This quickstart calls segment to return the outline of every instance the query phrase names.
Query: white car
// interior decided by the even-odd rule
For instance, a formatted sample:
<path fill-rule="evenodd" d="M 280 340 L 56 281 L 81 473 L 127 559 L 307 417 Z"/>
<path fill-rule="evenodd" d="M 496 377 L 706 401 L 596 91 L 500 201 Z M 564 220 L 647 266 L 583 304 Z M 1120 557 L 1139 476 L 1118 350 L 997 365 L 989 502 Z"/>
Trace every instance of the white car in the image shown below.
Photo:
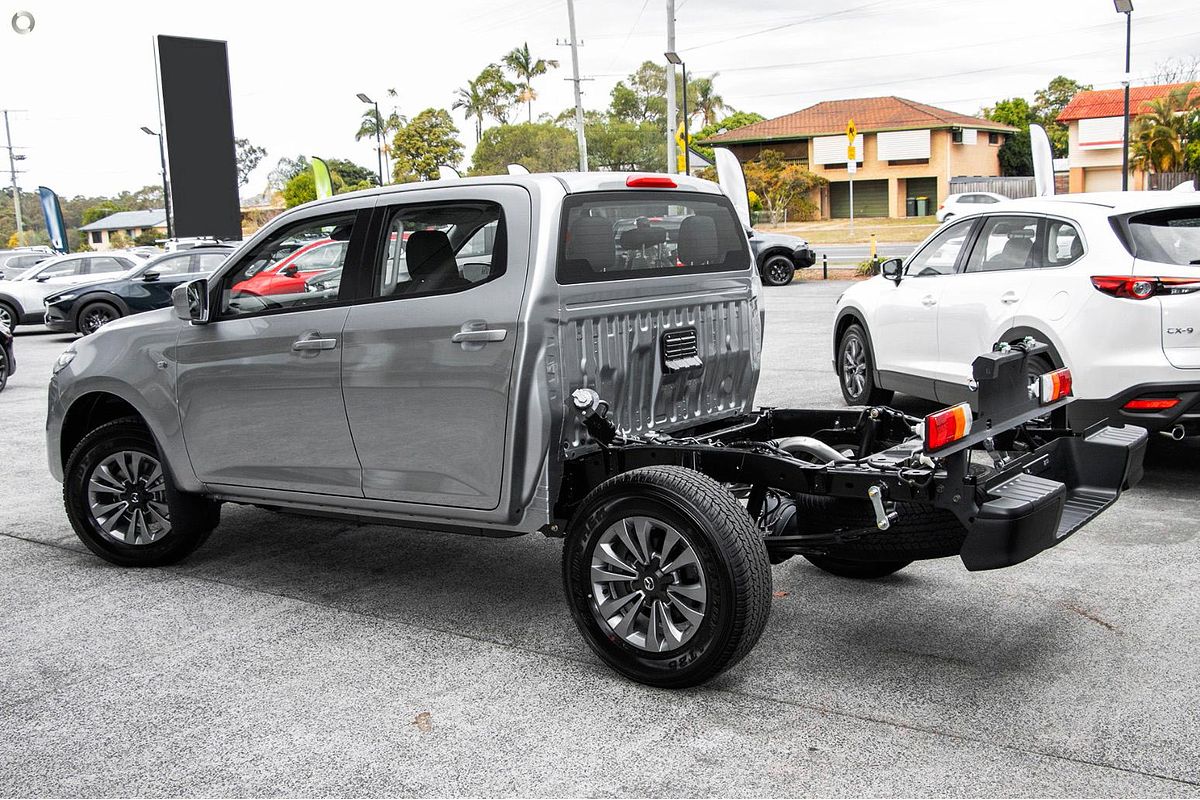
<path fill-rule="evenodd" d="M 118 278 L 144 263 L 141 259 L 124 254 L 88 253 L 75 253 L 48 259 L 20 274 L 17 278 L 0 282 L 0 323 L 12 330 L 21 324 L 42 324 L 45 312 L 43 300 L 46 296 L 65 287 Z"/>
<path fill-rule="evenodd" d="M 885 403 L 894 390 L 950 404 L 970 400 L 971 361 L 997 343 L 1031 337 L 1051 345 L 1050 362 L 1037 368 L 1070 367 L 1076 400 L 1069 408 L 1071 424 L 1084 426 L 1105 418 L 1172 433 L 1175 438 L 1200 434 L 1200 202 L 1195 195 L 1154 192 L 1070 194 L 1017 200 L 950 221 L 926 240 L 906 261 L 894 259 L 882 265 L 884 274 L 853 286 L 838 299 L 834 330 L 835 365 L 845 400 L 852 405 Z"/>
<path fill-rule="evenodd" d="M 984 191 L 949 194 L 935 212 L 936 222 L 941 223 L 953 217 L 986 210 L 985 206 L 991 206 L 1009 200 L 1003 195 Z"/>

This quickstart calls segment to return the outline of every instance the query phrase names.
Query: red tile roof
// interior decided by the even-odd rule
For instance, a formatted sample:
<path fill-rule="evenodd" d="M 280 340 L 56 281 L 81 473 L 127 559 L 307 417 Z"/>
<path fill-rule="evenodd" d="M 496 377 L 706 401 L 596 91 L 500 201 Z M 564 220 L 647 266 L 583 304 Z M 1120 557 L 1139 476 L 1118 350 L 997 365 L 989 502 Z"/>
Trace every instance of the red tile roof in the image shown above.
<path fill-rule="evenodd" d="M 1013 127 L 989 120 L 961 114 L 894 96 L 887 96 L 822 102 L 790 114 L 756 123 L 710 137 L 706 142 L 717 143 L 787 139 L 843 133 L 848 120 L 853 119 L 859 132 L 930 128 L 964 127 L 992 131 L 1016 131 Z"/>
<path fill-rule="evenodd" d="M 1076 94 L 1058 116 L 1056 121 L 1065 122 L 1082 119 L 1117 117 L 1122 116 L 1124 107 L 1124 88 L 1118 89 L 1083 91 Z M 1163 97 L 1173 90 L 1187 85 L 1180 83 L 1145 86 L 1135 86 L 1130 88 L 1130 116 L 1136 116 L 1144 111 L 1146 103 Z M 1200 85 L 1191 93 L 1194 97 L 1200 90 Z"/>

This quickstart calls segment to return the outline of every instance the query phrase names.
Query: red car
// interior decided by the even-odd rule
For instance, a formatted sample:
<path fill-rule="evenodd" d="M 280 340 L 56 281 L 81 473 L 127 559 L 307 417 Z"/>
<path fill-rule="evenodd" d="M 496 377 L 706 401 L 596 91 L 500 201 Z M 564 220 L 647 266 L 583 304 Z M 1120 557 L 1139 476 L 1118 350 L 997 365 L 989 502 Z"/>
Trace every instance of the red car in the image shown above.
<path fill-rule="evenodd" d="M 248 294 L 261 296 L 300 293 L 304 292 L 306 281 L 320 274 L 342 266 L 348 243 L 327 238 L 310 243 L 248 278 L 235 284 L 232 288 L 233 294 Z"/>

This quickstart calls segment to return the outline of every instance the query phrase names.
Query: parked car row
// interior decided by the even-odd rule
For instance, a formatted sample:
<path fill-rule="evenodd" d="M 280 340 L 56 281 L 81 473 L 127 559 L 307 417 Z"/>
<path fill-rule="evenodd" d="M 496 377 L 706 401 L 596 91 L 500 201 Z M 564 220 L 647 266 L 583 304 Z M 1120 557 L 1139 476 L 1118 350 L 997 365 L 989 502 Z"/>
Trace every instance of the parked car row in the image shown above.
<path fill-rule="evenodd" d="M 1152 192 L 1113 192 L 1009 200 L 952 217 L 905 260 L 895 259 L 881 265 L 884 274 L 851 287 L 838 301 L 834 329 L 834 363 L 846 402 L 853 405 L 885 403 L 895 390 L 947 404 L 970 400 L 971 363 L 979 352 L 1029 336 L 1051 348 L 1030 367 L 1033 372 L 1069 366 L 1076 400 L 1069 409 L 1072 425 L 1087 426 L 1106 419 L 1169 432 L 1176 438 L 1200 434 L 1200 213 L 1195 195 Z"/>

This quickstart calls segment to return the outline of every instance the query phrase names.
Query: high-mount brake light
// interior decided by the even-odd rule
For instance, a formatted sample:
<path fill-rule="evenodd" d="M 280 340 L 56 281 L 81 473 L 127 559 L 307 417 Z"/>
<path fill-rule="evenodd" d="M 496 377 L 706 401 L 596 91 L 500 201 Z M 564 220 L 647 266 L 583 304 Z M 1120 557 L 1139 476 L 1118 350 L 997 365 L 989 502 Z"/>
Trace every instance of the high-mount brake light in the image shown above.
<path fill-rule="evenodd" d="M 1134 399 L 1128 402 L 1123 406 L 1123 410 L 1130 411 L 1152 411 L 1167 410 L 1173 408 L 1181 402 L 1178 397 L 1145 397 Z"/>
<path fill-rule="evenodd" d="M 677 188 L 677 183 L 671 178 L 666 176 L 646 175 L 632 175 L 627 178 L 626 185 L 631 188 Z"/>
<path fill-rule="evenodd" d="M 927 451 L 934 451 L 961 439 L 969 434 L 972 426 L 972 413 L 969 403 L 962 403 L 925 416 L 923 428 L 925 447 Z"/>
<path fill-rule="evenodd" d="M 1200 290 L 1200 279 L 1189 277 L 1121 276 L 1092 276 L 1091 281 L 1096 289 L 1111 296 L 1127 299 L 1142 300 L 1161 295 L 1170 295 L 1189 294 Z"/>
<path fill-rule="evenodd" d="M 1062 368 L 1040 376 L 1039 382 L 1040 386 L 1039 393 L 1040 402 L 1044 405 L 1052 403 L 1071 394 L 1072 386 L 1072 377 L 1070 369 Z"/>

